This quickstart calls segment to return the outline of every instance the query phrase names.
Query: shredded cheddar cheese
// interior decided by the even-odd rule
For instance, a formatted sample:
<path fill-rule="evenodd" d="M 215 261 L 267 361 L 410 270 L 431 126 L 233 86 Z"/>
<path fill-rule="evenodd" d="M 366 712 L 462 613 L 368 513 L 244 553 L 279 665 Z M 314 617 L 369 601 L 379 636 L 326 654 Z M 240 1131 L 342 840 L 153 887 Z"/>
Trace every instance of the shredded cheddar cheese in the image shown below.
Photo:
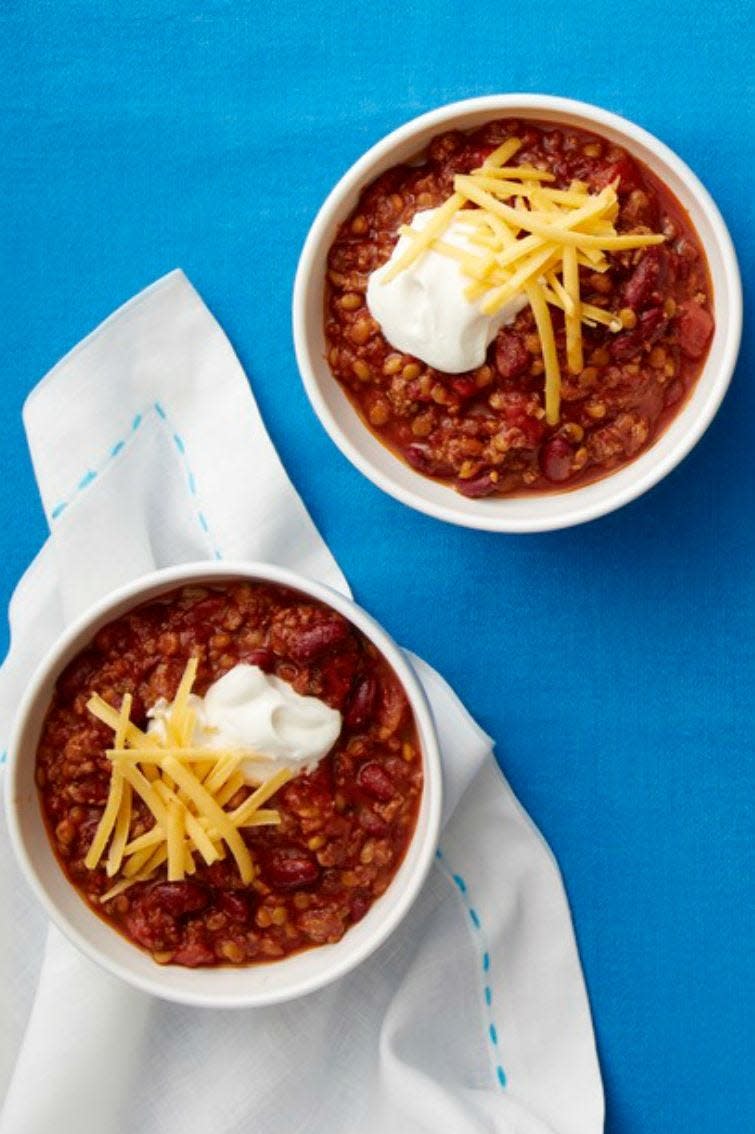
<path fill-rule="evenodd" d="M 132 696 L 126 693 L 118 711 L 96 694 L 89 699 L 87 710 L 114 731 L 113 745 L 106 753 L 111 766 L 111 777 L 106 805 L 84 862 L 90 871 L 98 867 L 107 849 L 105 864 L 108 877 L 122 876 L 100 899 L 103 904 L 124 892 L 130 886 L 153 877 L 165 863 L 168 881 L 179 881 L 196 870 L 195 854 L 209 865 L 231 853 L 244 883 L 252 882 L 255 873 L 252 856 L 241 835 L 241 828 L 280 824 L 279 812 L 261 807 L 293 776 L 289 769 L 280 769 L 251 793 L 233 812 L 224 808 L 246 782 L 240 765 L 245 756 L 264 761 L 264 753 L 193 746 L 195 719 L 189 700 L 197 671 L 197 658 L 189 659 L 174 699 L 165 715 L 165 734 L 144 732 L 131 722 Z M 131 830 L 135 826 L 134 795 L 143 801 L 154 822 L 146 832 L 142 821 L 136 831 Z"/>
<path fill-rule="evenodd" d="M 516 293 L 527 295 L 541 342 L 545 369 L 545 416 L 550 425 L 559 421 L 561 376 L 550 306 L 564 311 L 567 368 L 575 375 L 583 369 L 582 326 L 604 325 L 616 333 L 623 325 L 616 314 L 581 301 L 579 268 L 601 273 L 610 268 L 606 253 L 642 248 L 665 241 L 664 235 L 646 232 L 622 234 L 613 226 L 619 211 L 616 182 L 592 194 L 585 183 L 574 180 L 567 190 L 553 188 L 554 175 L 542 170 L 507 164 L 522 146 L 521 139 L 509 138 L 493 152 L 477 170 L 454 177 L 454 191 L 422 230 L 403 225 L 399 233 L 411 239 L 407 247 L 380 279 L 387 284 L 430 249 L 457 261 L 463 274 L 471 280 L 464 292 L 469 301 L 479 301 L 483 314 L 495 315 Z M 443 238 L 451 223 L 467 226 L 473 251 L 465 251 Z"/>

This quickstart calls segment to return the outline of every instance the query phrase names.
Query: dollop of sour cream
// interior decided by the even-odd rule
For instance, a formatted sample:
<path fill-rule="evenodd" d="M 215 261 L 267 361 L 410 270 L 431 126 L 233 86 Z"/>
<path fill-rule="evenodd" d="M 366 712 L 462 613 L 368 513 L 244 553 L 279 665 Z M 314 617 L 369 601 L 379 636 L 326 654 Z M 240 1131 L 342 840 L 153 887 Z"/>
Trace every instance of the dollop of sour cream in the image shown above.
<path fill-rule="evenodd" d="M 503 326 L 511 324 L 527 302 L 525 294 L 517 294 L 493 316 L 483 314 L 477 301 L 471 301 L 464 293 L 470 282 L 457 261 L 430 248 L 412 264 L 387 283 L 381 281 L 389 266 L 409 247 L 410 237 L 401 236 L 388 262 L 370 275 L 367 291 L 367 306 L 389 343 L 399 351 L 412 355 L 438 370 L 450 373 L 460 373 L 477 368 L 485 362 L 487 348 Z M 469 241 L 471 231 L 457 216 L 443 234 L 443 241 L 479 256 L 481 250 Z M 417 213 L 410 224 L 413 229 L 422 231 L 438 210 L 432 209 Z"/>
<path fill-rule="evenodd" d="M 197 716 L 191 743 L 195 747 L 247 749 L 250 754 L 240 766 L 249 783 L 260 783 L 284 767 L 296 774 L 312 770 L 330 750 L 339 736 L 342 725 L 341 713 L 318 698 L 299 694 L 286 682 L 254 665 L 238 664 L 211 685 L 203 697 L 191 693 L 188 704 Z M 166 736 L 165 721 L 171 705 L 161 698 L 149 711 L 148 732 Z"/>

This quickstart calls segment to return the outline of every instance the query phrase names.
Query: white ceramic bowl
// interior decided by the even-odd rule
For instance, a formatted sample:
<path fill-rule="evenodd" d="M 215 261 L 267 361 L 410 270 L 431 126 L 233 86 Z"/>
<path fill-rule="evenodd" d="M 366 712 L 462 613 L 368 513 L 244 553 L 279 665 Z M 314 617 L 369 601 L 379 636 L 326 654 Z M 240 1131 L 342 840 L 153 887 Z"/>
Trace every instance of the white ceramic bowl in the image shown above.
<path fill-rule="evenodd" d="M 371 954 L 394 930 L 418 894 L 434 857 L 439 830 L 442 788 L 438 747 L 432 718 L 422 688 L 400 650 L 372 618 L 344 596 L 285 569 L 257 563 L 198 564 L 178 566 L 146 576 L 108 595 L 80 618 L 64 634 L 39 667 L 19 707 L 9 750 L 7 816 L 12 842 L 23 871 L 51 919 L 83 953 L 129 983 L 156 996 L 196 1006 L 228 1008 L 267 1005 L 307 994 L 343 975 Z M 66 878 L 52 850 L 43 821 L 34 776 L 37 743 L 56 679 L 64 667 L 90 640 L 101 626 L 150 598 L 188 583 L 216 582 L 241 578 L 285 585 L 332 606 L 364 633 L 388 661 L 404 687 L 414 714 L 422 751 L 424 785 L 415 832 L 405 857 L 391 884 L 359 923 L 349 929 L 339 943 L 312 948 L 279 961 L 248 966 L 188 969 L 177 966 L 160 966 L 96 915 Z"/>
<path fill-rule="evenodd" d="M 411 507 L 448 522 L 479 529 L 508 532 L 533 532 L 572 526 L 608 513 L 647 491 L 678 464 L 700 438 L 713 417 L 728 386 L 738 355 L 742 317 L 742 292 L 736 257 L 726 225 L 708 192 L 684 162 L 654 136 L 629 121 L 597 107 L 577 101 L 545 95 L 507 94 L 493 95 L 450 104 L 411 120 L 376 144 L 346 172 L 325 201 L 310 230 L 298 266 L 293 297 L 293 329 L 298 365 L 311 403 L 326 430 L 347 458 L 380 488 Z M 433 136 L 450 128 L 470 130 L 499 116 L 569 125 L 593 131 L 623 146 L 655 172 L 688 211 L 705 249 L 713 284 L 716 328 L 705 366 L 687 403 L 656 442 L 636 460 L 595 483 L 574 490 L 526 497 L 470 499 L 417 473 L 382 445 L 362 422 L 327 366 L 323 326 L 324 288 L 327 255 L 338 226 L 356 204 L 360 191 L 383 171 L 420 153 Z"/>

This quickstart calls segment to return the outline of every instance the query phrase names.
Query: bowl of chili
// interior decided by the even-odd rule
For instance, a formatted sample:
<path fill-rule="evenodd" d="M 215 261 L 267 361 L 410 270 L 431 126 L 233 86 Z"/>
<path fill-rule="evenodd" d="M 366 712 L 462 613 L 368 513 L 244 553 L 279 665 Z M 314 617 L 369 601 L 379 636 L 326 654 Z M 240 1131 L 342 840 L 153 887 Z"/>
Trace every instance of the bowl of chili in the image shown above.
<path fill-rule="evenodd" d="M 302 996 L 345 974 L 379 947 L 408 911 L 430 868 L 438 837 L 442 787 L 437 739 L 425 695 L 404 655 L 375 621 L 352 601 L 320 584 L 269 564 L 200 564 L 173 567 L 137 580 L 101 600 L 70 627 L 40 665 L 19 707 L 9 748 L 7 813 L 12 842 L 23 871 L 49 916 L 82 952 L 130 984 L 160 997 L 198 1006 L 235 1007 L 270 1004 Z M 303 706 L 341 715 L 337 740 L 316 765 L 261 774 L 249 785 L 218 748 L 196 749 L 195 715 L 230 673 L 240 669 Z M 115 821 L 107 825 L 117 767 L 121 775 Z M 171 843 L 171 816 L 184 809 L 180 841 Z M 160 735 L 152 718 L 171 705 Z M 127 816 L 116 855 L 120 816 Z M 176 715 L 183 688 L 182 725 Z M 266 795 L 259 809 L 253 796 Z"/>
<path fill-rule="evenodd" d="M 504 532 L 541 531 L 573 526 L 612 511 L 647 491 L 686 456 L 711 422 L 731 380 L 741 337 L 742 295 L 736 256 L 725 224 L 706 188 L 676 154 L 641 127 L 596 106 L 548 95 L 511 94 L 481 97 L 439 108 L 404 125 L 373 146 L 338 182 L 315 218 L 301 253 L 293 294 L 293 331 L 299 369 L 312 407 L 332 439 L 352 463 L 381 489 L 419 511 L 462 526 Z M 443 266 L 441 253 L 458 261 L 468 297 L 492 313 L 497 295 L 521 299 L 503 325 L 494 324 L 480 350 L 443 370 L 442 340 L 449 307 L 418 308 L 410 328 L 401 308 L 415 295 L 430 296 Z M 408 284 L 394 302 L 393 324 L 377 317 L 381 272 L 393 278 L 402 271 Z M 451 221 L 433 222 L 450 204 L 455 222 L 476 222 L 471 244 L 452 248 Z M 426 256 L 426 276 L 409 279 L 411 257 Z M 435 230 L 434 239 L 422 240 L 417 216 Z M 526 281 L 515 295 L 516 272 Z M 425 358 L 416 341 L 425 334 Z M 499 152 L 505 168 L 494 169 Z"/>

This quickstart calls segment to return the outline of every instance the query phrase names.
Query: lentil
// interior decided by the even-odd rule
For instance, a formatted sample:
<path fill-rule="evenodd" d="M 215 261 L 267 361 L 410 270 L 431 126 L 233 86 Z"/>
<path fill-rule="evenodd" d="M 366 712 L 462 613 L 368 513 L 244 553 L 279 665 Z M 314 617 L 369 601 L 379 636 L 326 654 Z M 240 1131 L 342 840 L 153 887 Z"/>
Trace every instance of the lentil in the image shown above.
<path fill-rule="evenodd" d="M 420 474 L 443 480 L 467 495 L 508 494 L 568 489 L 606 474 L 632 458 L 656 438 L 679 409 L 701 370 L 713 327 L 707 266 L 699 241 L 679 203 L 653 173 L 617 146 L 586 132 L 499 119 L 465 135 L 453 132 L 436 137 L 420 159 L 388 171 L 365 189 L 353 214 L 343 223 L 329 252 L 326 333 L 331 369 L 369 425 Z M 465 375 L 444 374 L 394 350 L 362 308 L 369 274 L 389 258 L 401 227 L 419 209 L 436 207 L 448 197 L 454 174 L 476 168 L 495 147 L 512 134 L 525 140 L 515 160 L 554 173 L 554 187 L 566 188 L 575 180 L 594 193 L 618 178 L 619 213 L 615 223 L 619 232 L 662 231 L 670 235 L 666 245 L 610 255 L 610 270 L 601 272 L 580 268 L 581 299 L 616 315 L 621 328 L 617 333 L 602 325 L 582 328 L 586 366 L 576 379 L 567 372 L 562 315 L 552 312 L 562 372 L 562 413 L 556 427 L 544 423 L 542 347 L 528 307 L 491 344 L 484 365 Z M 565 458 L 544 460 L 547 445 L 567 423 L 584 431 L 564 481 Z M 473 460 L 459 443 L 461 437 L 477 439 L 484 448 Z M 677 359 L 673 391 L 665 389 L 670 358 Z M 644 423 L 642 428 L 628 429 L 626 415 Z M 558 471 L 556 482 L 548 479 L 548 468 Z"/>
<path fill-rule="evenodd" d="M 399 867 L 414 830 L 422 787 L 422 762 L 395 754 L 418 751 L 417 732 L 404 692 L 389 666 L 362 634 L 328 606 L 284 587 L 242 581 L 221 586 L 182 588 L 127 613 L 103 629 L 60 675 L 42 731 L 37 754 L 36 780 L 48 832 L 67 878 L 100 916 L 160 963 L 188 966 L 266 962 L 341 937 L 386 888 Z M 269 804 L 281 814 L 279 826 L 242 829 L 258 871 L 251 885 L 243 886 L 231 855 L 208 866 L 197 855 L 195 873 L 181 882 L 167 883 L 164 869 L 103 905 L 98 899 L 113 883 L 102 863 L 90 872 L 83 863 L 107 800 L 110 768 L 105 752 L 112 739 L 110 730 L 80 708 L 93 689 L 117 707 L 126 691 L 134 695 L 133 723 L 145 728 L 147 709 L 161 696 L 173 699 L 188 656 L 200 658 L 195 690 L 200 693 L 240 661 L 251 662 L 289 682 L 302 694 L 318 696 L 343 713 L 343 729 L 333 749 L 311 773 L 297 776 L 276 793 Z M 131 835 L 154 824 L 145 806 L 137 798 Z M 160 640 L 171 646 L 175 637 L 181 648 L 155 664 Z M 244 786 L 226 806 L 229 810 L 243 801 L 251 789 Z M 375 831 L 380 832 L 380 855 L 375 852 Z"/>

